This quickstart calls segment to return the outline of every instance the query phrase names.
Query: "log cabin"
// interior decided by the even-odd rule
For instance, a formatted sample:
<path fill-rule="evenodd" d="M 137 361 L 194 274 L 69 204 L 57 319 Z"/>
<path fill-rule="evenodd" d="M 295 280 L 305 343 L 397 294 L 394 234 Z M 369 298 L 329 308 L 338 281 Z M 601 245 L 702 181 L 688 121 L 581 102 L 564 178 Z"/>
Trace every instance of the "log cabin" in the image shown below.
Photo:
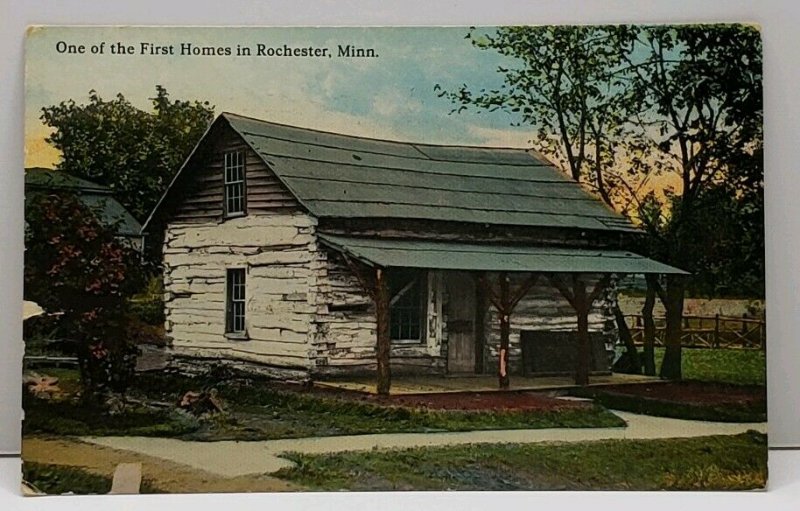
<path fill-rule="evenodd" d="M 507 388 L 512 375 L 574 374 L 578 384 L 587 384 L 590 374 L 610 371 L 609 349 L 617 333 L 610 307 L 615 299 L 614 282 L 618 275 L 683 273 L 626 249 L 642 233 L 625 218 L 611 210 L 534 150 L 440 145 L 363 138 L 283 125 L 224 112 L 213 122 L 173 180 L 144 227 L 164 227 L 163 255 L 166 325 L 175 360 L 191 365 L 223 362 L 273 377 L 311 380 L 368 374 L 376 376 L 378 392 L 388 393 L 392 374 L 464 375 L 497 374 L 500 388 Z"/>

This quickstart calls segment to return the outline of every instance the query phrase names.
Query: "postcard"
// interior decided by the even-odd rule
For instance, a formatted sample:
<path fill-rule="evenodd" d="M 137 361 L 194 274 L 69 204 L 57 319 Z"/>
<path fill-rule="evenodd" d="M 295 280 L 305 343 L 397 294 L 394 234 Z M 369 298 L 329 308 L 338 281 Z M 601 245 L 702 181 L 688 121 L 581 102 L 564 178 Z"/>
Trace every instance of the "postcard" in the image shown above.
<path fill-rule="evenodd" d="M 767 465 L 762 48 L 759 27 L 745 24 L 330 28 L 34 26 L 27 33 L 25 107 L 25 251 L 22 481 L 24 494 L 57 494 L 422 490 L 745 490 L 766 488 Z"/>

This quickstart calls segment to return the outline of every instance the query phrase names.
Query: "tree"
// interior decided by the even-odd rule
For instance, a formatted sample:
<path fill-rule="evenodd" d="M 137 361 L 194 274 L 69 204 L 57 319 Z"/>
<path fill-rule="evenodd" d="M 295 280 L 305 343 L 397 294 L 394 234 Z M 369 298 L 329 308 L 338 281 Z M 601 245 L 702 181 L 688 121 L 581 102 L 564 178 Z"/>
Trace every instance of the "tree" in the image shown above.
<path fill-rule="evenodd" d="M 639 33 L 638 44 L 646 56 L 640 60 L 629 54 L 626 59 L 632 73 L 631 86 L 642 94 L 642 108 L 637 120 L 639 135 L 630 147 L 641 154 L 657 151 L 667 162 L 664 167 L 680 176 L 681 186 L 679 193 L 669 197 L 663 214 L 642 217 L 653 220 L 647 227 L 662 260 L 695 273 L 701 269 L 696 235 L 698 225 L 712 226 L 700 206 L 713 189 L 720 187 L 730 194 L 742 193 L 751 198 L 757 197 L 763 182 L 763 164 L 761 160 L 763 103 L 761 38 L 756 28 L 736 25 L 703 26 L 672 26 L 646 27 Z M 660 373 L 663 378 L 681 379 L 682 317 L 686 278 L 678 275 L 666 276 L 664 290 L 653 281 L 666 310 L 665 354 Z"/>
<path fill-rule="evenodd" d="M 513 58 L 520 65 L 497 68 L 503 76 L 503 85 L 493 90 L 480 89 L 476 94 L 466 83 L 455 91 L 444 91 L 437 83 L 435 91 L 460 106 L 456 111 L 460 113 L 470 107 L 488 111 L 503 110 L 518 118 L 514 125 L 532 125 L 535 129 L 534 145 L 539 150 L 567 168 L 573 179 L 587 182 L 608 204 L 613 203 L 605 180 L 610 176 L 602 171 L 613 164 L 615 157 L 614 144 L 625 135 L 631 102 L 622 72 L 627 64 L 625 57 L 635 39 L 635 31 L 625 26 L 527 26 L 499 28 L 495 35 L 477 35 L 473 31 L 466 36 L 474 46 L 482 50 L 493 50 L 504 56 Z"/>
<path fill-rule="evenodd" d="M 649 236 L 641 244 L 649 254 L 675 266 L 694 272 L 711 269 L 701 265 L 698 244 L 699 223 L 714 228 L 698 205 L 715 197 L 711 189 L 722 190 L 741 201 L 739 210 L 748 217 L 754 246 L 759 243 L 759 200 L 763 204 L 761 60 L 761 37 L 755 28 L 732 25 L 713 26 L 611 27 L 522 27 L 500 28 L 495 35 L 468 36 L 474 46 L 513 58 L 516 65 L 497 68 L 504 81 L 500 88 L 475 92 L 466 84 L 453 93 L 436 88 L 441 95 L 460 105 L 458 113 L 472 106 L 482 110 L 504 110 L 517 117 L 516 124 L 529 124 L 536 130 L 535 145 L 548 157 L 563 164 L 574 179 L 589 185 L 605 202 L 643 224 Z M 647 278 L 649 288 L 646 306 L 652 323 L 652 308 L 656 294 L 667 309 L 667 347 L 661 375 L 673 379 L 681 378 L 681 323 L 686 280 L 679 276 L 668 276 L 663 287 L 657 278 Z M 642 185 L 668 171 L 678 175 L 682 186 L 659 197 Z M 648 356 L 652 367 L 652 345 Z"/>
<path fill-rule="evenodd" d="M 63 153 L 57 169 L 108 186 L 116 198 L 141 222 L 147 218 L 180 166 L 213 119 L 213 107 L 207 102 L 170 100 L 167 90 L 161 86 L 156 86 L 156 96 L 152 98 L 152 113 L 135 108 L 121 93 L 109 101 L 103 99 L 94 91 L 89 91 L 89 104 L 76 104 L 73 99 L 42 109 L 41 120 L 55 131 L 46 140 Z"/>
<path fill-rule="evenodd" d="M 36 302 L 49 312 L 58 313 L 58 327 L 60 332 L 69 337 L 71 350 L 78 357 L 82 383 L 87 397 L 109 390 L 123 390 L 135 362 L 135 347 L 128 343 L 126 334 L 127 318 L 126 314 L 127 298 L 141 283 L 139 256 L 135 250 L 116 238 L 113 230 L 103 226 L 94 212 L 74 195 L 64 193 L 57 195 L 34 194 L 26 200 L 26 243 L 24 272 L 25 298 Z"/>
<path fill-rule="evenodd" d="M 615 184 L 620 178 L 607 170 L 615 166 L 617 158 L 616 146 L 620 145 L 632 127 L 628 119 L 636 112 L 640 101 L 631 91 L 627 73 L 627 53 L 631 51 L 636 38 L 636 31 L 626 26 L 541 26 L 537 27 L 502 27 L 493 35 L 476 36 L 472 33 L 467 36 L 477 48 L 496 51 L 500 54 L 515 59 L 520 65 L 497 68 L 503 76 L 503 84 L 498 88 L 490 90 L 481 89 L 476 95 L 466 83 L 454 92 L 443 91 L 438 84 L 434 89 L 460 106 L 456 111 L 461 112 L 470 107 L 491 111 L 501 109 L 520 119 L 516 124 L 530 124 L 536 129 L 534 143 L 537 149 L 568 169 L 572 178 L 594 190 L 609 206 L 616 207 L 618 200 L 613 196 L 617 190 L 628 190 Z M 616 300 L 612 308 L 620 334 L 626 345 L 627 371 L 640 372 L 641 364 L 622 312 Z"/>

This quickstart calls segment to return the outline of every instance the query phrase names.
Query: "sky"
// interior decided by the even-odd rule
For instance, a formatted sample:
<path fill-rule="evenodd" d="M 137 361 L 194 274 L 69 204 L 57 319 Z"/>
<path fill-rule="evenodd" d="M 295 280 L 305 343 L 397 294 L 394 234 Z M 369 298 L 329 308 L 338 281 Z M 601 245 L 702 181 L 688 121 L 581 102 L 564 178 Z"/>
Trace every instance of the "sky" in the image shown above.
<path fill-rule="evenodd" d="M 513 63 L 493 52 L 476 49 L 466 38 L 468 27 L 388 28 L 308 28 L 40 27 L 29 30 L 26 46 L 26 95 L 25 114 L 26 166 L 55 166 L 61 155 L 44 141 L 50 130 L 40 121 L 41 108 L 71 99 L 80 104 L 88 102 L 89 90 L 96 90 L 103 99 L 111 99 L 119 93 L 136 106 L 148 110 L 157 85 L 165 86 L 172 99 L 210 101 L 217 115 L 224 111 L 292 125 L 369 137 L 433 143 L 520 147 L 531 147 L 532 129 L 511 126 L 514 119 L 504 112 L 475 112 L 452 113 L 453 103 L 437 96 L 434 87 L 438 83 L 447 91 L 466 83 L 475 88 L 500 86 L 502 78 L 496 67 Z M 332 57 L 257 57 L 258 44 L 268 47 L 327 48 Z M 231 47 L 232 56 L 179 56 L 181 42 L 196 46 Z M 374 49 L 377 58 L 336 57 L 339 45 Z M 174 55 L 140 54 L 143 42 L 153 47 L 173 47 Z M 251 56 L 235 57 L 237 44 L 251 49 Z M 134 54 L 111 53 L 118 45 L 134 47 Z M 492 27 L 478 30 L 492 32 Z"/>

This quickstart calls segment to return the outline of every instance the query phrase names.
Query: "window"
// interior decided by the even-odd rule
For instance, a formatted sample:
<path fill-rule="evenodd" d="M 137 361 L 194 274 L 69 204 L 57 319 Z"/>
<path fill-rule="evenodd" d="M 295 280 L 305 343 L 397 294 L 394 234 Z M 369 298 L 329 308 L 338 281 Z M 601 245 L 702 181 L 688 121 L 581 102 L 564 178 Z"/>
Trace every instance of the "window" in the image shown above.
<path fill-rule="evenodd" d="M 245 183 L 245 154 L 243 150 L 224 153 L 224 208 L 225 216 L 236 216 L 245 214 L 246 210 Z"/>
<path fill-rule="evenodd" d="M 226 333 L 237 334 L 245 334 L 245 270 L 241 268 L 237 269 L 228 269 L 226 277 L 227 288 L 226 303 Z"/>
<path fill-rule="evenodd" d="M 426 296 L 426 281 L 424 273 L 407 270 L 394 270 L 389 275 L 390 301 L 390 339 L 396 341 L 413 341 L 418 342 L 422 340 L 424 331 Z"/>

